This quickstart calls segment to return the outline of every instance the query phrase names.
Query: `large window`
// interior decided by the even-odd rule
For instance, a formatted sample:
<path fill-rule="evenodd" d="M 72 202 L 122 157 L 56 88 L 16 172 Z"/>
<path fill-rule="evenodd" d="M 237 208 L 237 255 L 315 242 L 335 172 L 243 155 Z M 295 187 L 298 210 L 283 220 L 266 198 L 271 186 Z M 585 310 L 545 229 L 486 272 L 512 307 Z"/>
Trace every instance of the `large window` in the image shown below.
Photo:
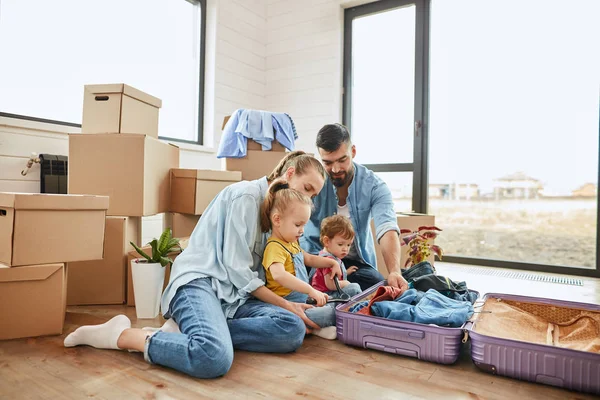
<path fill-rule="evenodd" d="M 203 51 L 205 10 L 205 0 L 113 0 L 93 1 L 71 0 L 0 0 L 0 112 L 74 123 L 80 123 L 82 114 L 83 86 L 87 84 L 112 83 L 125 83 L 164 100 L 159 116 L 159 133 L 161 137 L 202 144 Z"/>
<path fill-rule="evenodd" d="M 450 255 L 527 263 L 596 269 L 596 256 L 600 64 L 600 3 L 596 0 L 553 1 L 541 0 L 463 0 L 459 1 L 433 0 L 431 10 L 430 163 L 429 208 L 445 231 L 439 242 Z"/>
<path fill-rule="evenodd" d="M 424 76 L 421 72 L 425 67 L 423 45 L 425 0 L 386 0 L 352 8 L 345 10 L 344 92 L 344 122 L 350 129 L 353 143 L 357 148 L 356 161 L 375 171 L 390 187 L 397 211 L 411 211 L 417 209 L 423 200 L 422 192 L 415 189 L 415 184 L 420 182 L 423 174 L 421 154 L 423 144 L 419 121 L 423 121 L 424 109 L 421 101 L 424 91 Z"/>
<path fill-rule="evenodd" d="M 449 261 L 587 275 L 598 275 L 598 198 L 600 115 L 600 28 L 600 3 L 596 0 L 574 0 L 570 2 L 555 0 L 385 0 L 345 10 L 344 122 L 351 127 L 352 138 L 357 147 L 357 160 L 375 170 L 391 187 L 397 211 L 412 210 L 436 215 L 436 224 L 444 230 L 439 239 Z"/>

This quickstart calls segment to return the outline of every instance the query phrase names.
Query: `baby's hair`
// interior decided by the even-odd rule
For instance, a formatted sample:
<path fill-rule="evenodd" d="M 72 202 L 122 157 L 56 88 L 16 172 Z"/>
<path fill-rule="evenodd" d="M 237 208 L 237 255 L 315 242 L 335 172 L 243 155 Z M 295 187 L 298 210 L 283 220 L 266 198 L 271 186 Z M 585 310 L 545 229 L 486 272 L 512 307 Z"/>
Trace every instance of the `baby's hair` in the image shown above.
<path fill-rule="evenodd" d="M 271 213 L 275 210 L 282 214 L 286 212 L 295 202 L 308 205 L 312 208 L 313 204 L 311 199 L 306 195 L 294 189 L 290 188 L 287 182 L 283 179 L 277 179 L 270 185 L 266 196 L 261 207 L 261 230 L 264 232 L 268 232 L 272 228 L 271 219 Z"/>
<path fill-rule="evenodd" d="M 336 235 L 340 235 L 342 238 L 350 240 L 354 238 L 355 232 L 350 219 L 344 216 L 338 214 L 326 218 L 322 220 L 321 224 L 320 233 L 320 240 L 322 245 L 324 245 L 324 237 L 329 237 L 327 238 L 333 239 Z"/>

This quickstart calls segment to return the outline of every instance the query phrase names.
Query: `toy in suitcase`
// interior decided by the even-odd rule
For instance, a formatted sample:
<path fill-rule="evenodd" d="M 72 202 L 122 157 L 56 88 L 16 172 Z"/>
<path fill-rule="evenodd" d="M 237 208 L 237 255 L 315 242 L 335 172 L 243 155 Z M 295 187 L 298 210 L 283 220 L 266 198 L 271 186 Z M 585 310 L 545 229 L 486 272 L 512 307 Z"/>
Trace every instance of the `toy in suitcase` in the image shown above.
<path fill-rule="evenodd" d="M 519 379 L 561 387 L 568 389 L 600 395 L 600 306 L 596 305 L 522 296 L 492 293 L 486 294 L 482 300 L 483 306 L 473 322 L 466 325 L 471 341 L 472 359 L 479 368 L 487 372 Z"/>
<path fill-rule="evenodd" d="M 338 340 L 346 344 L 366 348 L 407 356 L 442 364 L 450 364 L 455 363 L 459 356 L 464 332 L 464 327 L 453 328 L 387 319 L 375 316 L 353 313 L 349 310 L 357 303 L 371 299 L 379 287 L 386 283 L 382 282 L 352 298 L 349 302 L 336 306 L 336 321 Z"/>

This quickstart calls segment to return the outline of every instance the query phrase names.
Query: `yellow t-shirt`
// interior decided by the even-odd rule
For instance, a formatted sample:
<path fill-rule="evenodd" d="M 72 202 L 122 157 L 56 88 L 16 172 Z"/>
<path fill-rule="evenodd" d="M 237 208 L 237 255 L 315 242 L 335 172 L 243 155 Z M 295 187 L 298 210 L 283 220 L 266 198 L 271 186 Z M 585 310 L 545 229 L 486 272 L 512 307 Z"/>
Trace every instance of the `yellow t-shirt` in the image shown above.
<path fill-rule="evenodd" d="M 294 255 L 302 251 L 297 242 L 293 243 L 289 243 L 272 237 L 268 239 L 268 243 L 265 248 L 263 255 L 262 263 L 265 269 L 266 282 L 265 286 L 276 294 L 282 297 L 286 296 L 293 291 L 281 285 L 276 281 L 274 280 L 269 268 L 274 263 L 283 263 L 285 270 L 295 276 L 295 270 L 291 253 Z"/>

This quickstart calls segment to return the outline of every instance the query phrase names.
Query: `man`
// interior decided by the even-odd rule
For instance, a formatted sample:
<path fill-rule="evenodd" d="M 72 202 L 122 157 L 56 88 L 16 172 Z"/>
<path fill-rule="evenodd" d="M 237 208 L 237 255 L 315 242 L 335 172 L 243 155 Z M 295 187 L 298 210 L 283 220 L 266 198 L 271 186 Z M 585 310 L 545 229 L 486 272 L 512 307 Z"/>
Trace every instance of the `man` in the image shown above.
<path fill-rule="evenodd" d="M 356 233 L 355 239 L 348 254 L 343 260 L 346 269 L 357 269 L 347 277 L 350 282 L 357 282 L 363 291 L 384 279 L 376 267 L 376 256 L 373 239 L 370 228 L 370 220 L 374 219 L 377 239 L 380 245 L 388 273 L 388 284 L 399 288 L 403 291 L 409 287 L 402 275 L 400 268 L 400 253 L 399 231 L 391 193 L 385 182 L 365 167 L 353 162 L 357 148 L 351 143 L 349 131 L 343 124 L 327 124 L 317 134 L 316 145 L 328 175 L 322 191 L 314 198 L 315 210 L 305 228 L 304 236 L 300 240 L 301 246 L 308 252 L 315 254 L 321 249 L 320 239 L 320 224 L 323 219 L 334 214 L 344 215 L 350 218 Z"/>

